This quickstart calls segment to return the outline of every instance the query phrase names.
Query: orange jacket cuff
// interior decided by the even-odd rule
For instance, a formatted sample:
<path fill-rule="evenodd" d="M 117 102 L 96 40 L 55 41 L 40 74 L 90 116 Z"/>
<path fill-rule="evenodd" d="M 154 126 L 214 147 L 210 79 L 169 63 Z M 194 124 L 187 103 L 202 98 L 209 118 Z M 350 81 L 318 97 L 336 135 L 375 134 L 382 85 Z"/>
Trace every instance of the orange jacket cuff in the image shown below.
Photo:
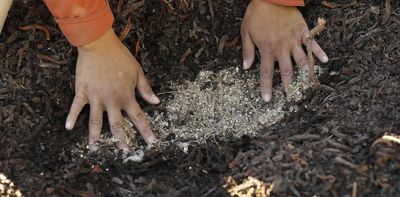
<path fill-rule="evenodd" d="M 304 6 L 304 0 L 264 0 L 267 2 L 274 4 L 285 6 Z"/>
<path fill-rule="evenodd" d="M 86 44 L 98 38 L 111 28 L 113 23 L 114 19 L 112 12 L 107 0 L 95 0 L 97 1 L 89 0 L 74 0 L 80 2 L 89 2 L 82 8 L 85 10 L 85 6 L 95 10 L 86 10 L 86 11 L 91 11 L 82 15 L 74 16 L 71 10 L 74 10 L 74 8 L 70 8 L 64 9 L 68 6 L 77 7 L 76 5 L 72 6 L 73 5 L 72 1 L 64 4 L 64 6 L 57 6 L 53 3 L 48 3 L 53 0 L 45 0 L 50 10 L 56 18 L 55 19 L 68 41 L 74 46 L 81 46 Z M 56 2 L 56 4 L 63 4 L 63 2 L 59 0 L 54 0 L 59 2 Z M 92 4 L 89 3 L 92 1 Z"/>

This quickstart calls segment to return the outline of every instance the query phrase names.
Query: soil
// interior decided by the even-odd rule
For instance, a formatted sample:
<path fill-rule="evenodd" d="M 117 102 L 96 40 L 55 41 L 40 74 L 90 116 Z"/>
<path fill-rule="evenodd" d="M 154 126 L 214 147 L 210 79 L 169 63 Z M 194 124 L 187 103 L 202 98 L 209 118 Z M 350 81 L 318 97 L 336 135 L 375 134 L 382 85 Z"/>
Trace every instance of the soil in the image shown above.
<path fill-rule="evenodd" d="M 255 101 L 259 95 L 257 83 L 257 66 L 246 73 L 240 69 L 241 56 L 240 25 L 247 2 L 226 0 L 212 1 L 195 0 L 187 1 L 123 1 L 119 10 L 117 0 L 110 1 L 116 18 L 114 28 L 120 35 L 130 23 L 132 27 L 123 41 L 138 59 L 153 87 L 162 99 L 162 105 L 153 106 L 140 102 L 162 142 L 169 142 L 160 147 L 144 147 L 144 142 L 136 134 L 131 153 L 127 156 L 117 151 L 111 142 L 106 140 L 99 153 L 88 154 L 86 146 L 89 106 L 81 115 L 73 132 L 64 131 L 64 122 L 74 95 L 74 67 L 78 53 L 65 39 L 42 1 L 15 1 L 0 38 L 0 195 L 5 196 L 224 196 L 232 195 L 291 196 L 398 196 L 400 192 L 400 146 L 398 142 L 400 131 L 400 10 L 398 1 L 393 1 L 388 16 L 384 2 L 376 0 L 359 1 L 349 7 L 330 9 L 319 0 L 307 1 L 307 6 L 301 10 L 310 27 L 314 26 L 317 18 L 322 16 L 329 24 L 317 39 L 330 57 L 330 63 L 320 65 L 324 71 L 319 77 L 320 83 L 334 88 L 334 91 L 309 90 L 296 102 L 279 102 L 287 99 L 280 87 L 279 76 L 273 81 L 276 94 L 273 104 L 265 104 Z M 273 121 L 259 125 L 260 121 L 249 113 L 253 107 L 261 114 L 271 116 L 271 110 L 286 111 Z M 34 24 L 42 25 L 49 31 L 50 40 L 40 28 L 25 30 L 18 28 Z M 204 104 L 198 96 L 206 93 L 216 97 Z M 109 138 L 108 125 L 104 125 L 104 140 Z M 237 94 L 233 99 L 224 98 L 225 95 Z M 214 122 L 219 115 L 221 124 Z M 343 4 L 353 1 L 336 1 Z M 249 97 L 249 101 L 239 99 Z"/>

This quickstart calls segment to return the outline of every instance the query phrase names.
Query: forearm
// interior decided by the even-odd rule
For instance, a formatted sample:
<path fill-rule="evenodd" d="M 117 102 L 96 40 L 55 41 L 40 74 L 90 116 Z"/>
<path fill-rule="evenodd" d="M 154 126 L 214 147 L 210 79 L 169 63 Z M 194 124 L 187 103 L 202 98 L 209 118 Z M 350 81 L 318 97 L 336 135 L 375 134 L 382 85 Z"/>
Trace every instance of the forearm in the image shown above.
<path fill-rule="evenodd" d="M 275 4 L 286 6 L 304 6 L 304 0 L 264 0 L 264 1 Z"/>
<path fill-rule="evenodd" d="M 0 6 L 0 34 L 1 34 L 3 26 L 7 17 L 8 13 L 8 12 L 10 9 L 12 4 L 12 0 L 2 0 Z"/>
<path fill-rule="evenodd" d="M 55 18 L 62 31 L 70 43 L 75 46 L 81 46 L 86 44 L 98 38 L 106 32 L 111 28 L 114 20 L 114 18 L 107 0 L 44 0 L 48 8 Z"/>

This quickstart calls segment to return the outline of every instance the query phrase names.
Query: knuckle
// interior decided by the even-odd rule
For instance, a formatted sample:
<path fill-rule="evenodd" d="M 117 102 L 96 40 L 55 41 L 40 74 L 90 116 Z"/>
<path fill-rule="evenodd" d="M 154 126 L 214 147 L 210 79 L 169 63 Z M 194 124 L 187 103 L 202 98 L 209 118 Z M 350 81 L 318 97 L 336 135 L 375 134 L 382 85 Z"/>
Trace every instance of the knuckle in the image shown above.
<path fill-rule="evenodd" d="M 123 124 L 122 120 L 117 120 L 119 121 L 111 121 L 110 124 L 110 128 L 113 130 L 118 131 L 122 130 L 123 126 Z"/>
<path fill-rule="evenodd" d="M 269 80 L 272 80 L 273 78 L 273 73 L 271 72 L 263 72 L 262 74 L 262 78 Z"/>
<path fill-rule="evenodd" d="M 265 40 L 262 44 L 260 49 L 262 52 L 263 53 L 273 53 L 278 48 L 279 44 L 275 44 L 278 42 L 276 40 L 272 39 L 269 39 Z"/>
<path fill-rule="evenodd" d="M 305 67 L 308 63 L 307 64 L 307 59 L 305 58 L 301 58 L 299 61 L 299 66 L 301 67 Z"/>
<path fill-rule="evenodd" d="M 244 36 L 247 32 L 247 27 L 246 22 L 243 22 L 240 29 L 241 35 Z"/>
<path fill-rule="evenodd" d="M 101 125 L 102 123 L 102 119 L 98 117 L 90 117 L 89 120 L 89 124 L 95 126 Z"/>
<path fill-rule="evenodd" d="M 84 96 L 83 96 L 79 94 L 75 95 L 75 97 L 71 105 L 71 106 L 75 107 L 79 107 L 85 104 L 85 100 Z"/>
<path fill-rule="evenodd" d="M 288 76 L 292 76 L 293 74 L 293 69 L 290 67 L 285 67 L 281 68 L 281 76 L 285 76 L 284 77 Z"/>
<path fill-rule="evenodd" d="M 145 112 L 140 111 L 140 112 L 135 113 L 133 118 L 135 119 L 133 120 L 139 122 L 142 121 L 146 119 L 146 117 L 144 113 Z"/>
<path fill-rule="evenodd" d="M 77 94 L 81 94 L 85 92 L 88 88 L 88 85 L 85 83 L 81 82 L 77 82 L 75 85 L 75 89 Z"/>
<path fill-rule="evenodd" d="M 246 47 L 243 46 L 243 56 L 245 57 L 249 57 L 255 54 L 251 51 L 251 50 Z"/>

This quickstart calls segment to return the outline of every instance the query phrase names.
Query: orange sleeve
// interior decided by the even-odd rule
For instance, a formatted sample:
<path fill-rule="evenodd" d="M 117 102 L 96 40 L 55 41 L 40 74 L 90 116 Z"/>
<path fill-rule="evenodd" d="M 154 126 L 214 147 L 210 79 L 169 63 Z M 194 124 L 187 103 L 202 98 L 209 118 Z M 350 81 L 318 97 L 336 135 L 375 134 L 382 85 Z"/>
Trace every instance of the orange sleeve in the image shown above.
<path fill-rule="evenodd" d="M 111 28 L 113 23 L 114 19 L 113 15 L 107 0 L 44 0 L 44 1 L 60 27 L 60 28 L 70 43 L 75 46 L 80 46 L 88 43 L 96 39 L 102 35 Z"/>
<path fill-rule="evenodd" d="M 279 5 L 288 6 L 304 6 L 304 0 L 264 0 L 264 1 L 275 4 Z"/>

